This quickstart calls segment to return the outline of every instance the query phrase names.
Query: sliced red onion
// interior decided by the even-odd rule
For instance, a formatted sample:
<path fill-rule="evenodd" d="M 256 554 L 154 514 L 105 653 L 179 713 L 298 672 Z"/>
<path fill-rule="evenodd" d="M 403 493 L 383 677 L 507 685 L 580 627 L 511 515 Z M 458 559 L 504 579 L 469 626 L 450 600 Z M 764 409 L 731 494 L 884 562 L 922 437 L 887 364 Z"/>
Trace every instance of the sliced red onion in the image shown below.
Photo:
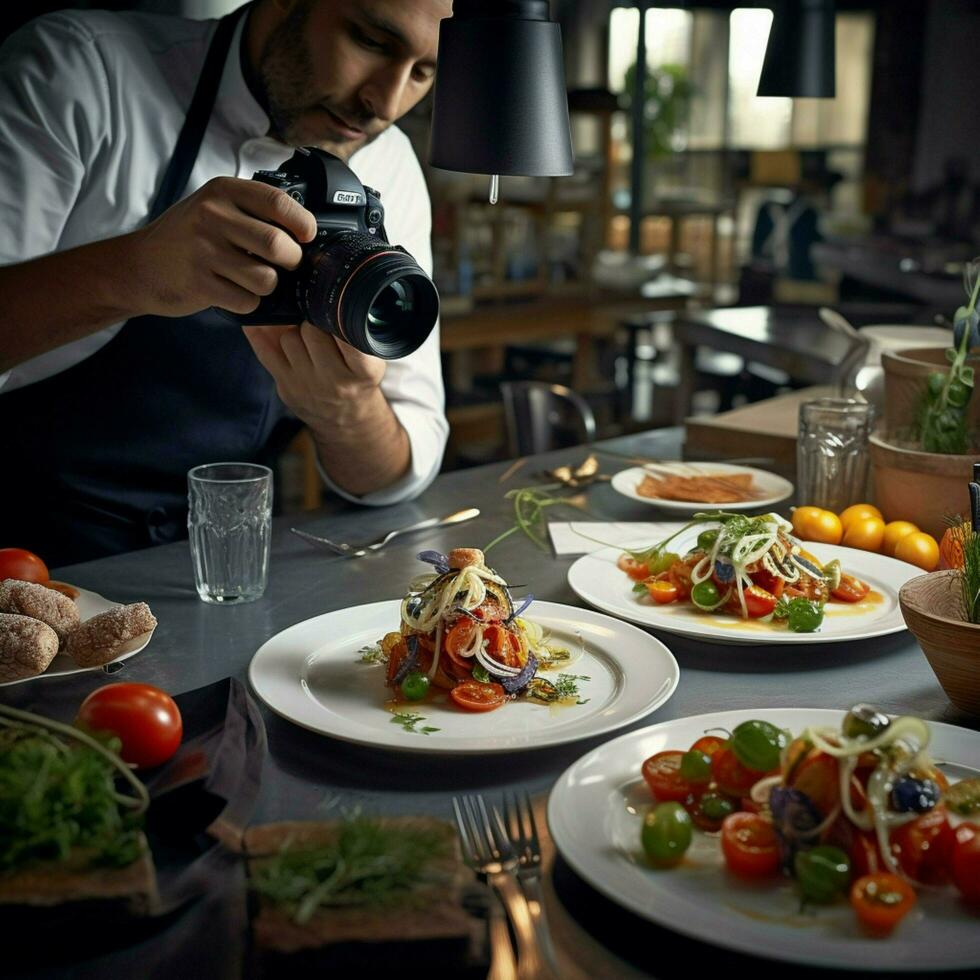
<path fill-rule="evenodd" d="M 406 645 L 408 650 L 408 654 L 399 665 L 392 680 L 392 686 L 397 686 L 407 675 L 418 667 L 418 636 L 411 634 L 406 637 Z"/>
<path fill-rule="evenodd" d="M 475 653 L 476 660 L 490 673 L 500 677 L 511 677 L 519 675 L 523 670 L 520 668 L 512 668 L 494 660 L 486 654 L 481 645 L 477 649 Z"/>
<path fill-rule="evenodd" d="M 423 562 L 433 565 L 439 574 L 444 574 L 449 572 L 450 568 L 447 556 L 435 550 L 426 550 L 417 554 L 417 559 Z"/>

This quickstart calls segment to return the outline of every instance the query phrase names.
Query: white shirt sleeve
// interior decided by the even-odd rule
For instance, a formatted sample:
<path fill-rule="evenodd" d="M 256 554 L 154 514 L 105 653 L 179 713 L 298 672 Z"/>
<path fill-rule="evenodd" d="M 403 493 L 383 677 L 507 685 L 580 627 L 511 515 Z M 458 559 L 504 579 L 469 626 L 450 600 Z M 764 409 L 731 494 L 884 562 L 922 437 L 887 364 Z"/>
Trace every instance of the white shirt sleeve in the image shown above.
<path fill-rule="evenodd" d="M 349 494 L 332 482 L 320 467 L 321 474 L 327 486 L 346 499 L 367 505 L 382 506 L 413 498 L 421 493 L 432 481 L 439 471 L 448 435 L 448 424 L 444 411 L 444 392 L 441 369 L 438 321 L 431 334 L 420 348 L 406 358 L 388 362 L 381 388 L 393 411 L 407 433 L 411 451 L 409 471 L 392 485 L 360 497 Z M 390 132 L 350 160 L 351 166 L 363 182 L 381 191 L 385 212 L 385 229 L 392 244 L 404 247 L 428 275 L 432 275 L 431 224 L 431 206 L 423 173 L 408 138 L 393 126 Z M 376 148 L 381 152 L 372 160 L 357 159 Z"/>
<path fill-rule="evenodd" d="M 89 165 L 106 139 L 108 115 L 108 91 L 105 72 L 91 38 L 66 16 L 55 14 L 30 23 L 11 35 L 0 48 L 0 215 L 0 266 L 20 263 L 57 250 L 67 220 L 77 198 Z M 9 371 L 0 375 L 0 392 L 11 375 Z"/>

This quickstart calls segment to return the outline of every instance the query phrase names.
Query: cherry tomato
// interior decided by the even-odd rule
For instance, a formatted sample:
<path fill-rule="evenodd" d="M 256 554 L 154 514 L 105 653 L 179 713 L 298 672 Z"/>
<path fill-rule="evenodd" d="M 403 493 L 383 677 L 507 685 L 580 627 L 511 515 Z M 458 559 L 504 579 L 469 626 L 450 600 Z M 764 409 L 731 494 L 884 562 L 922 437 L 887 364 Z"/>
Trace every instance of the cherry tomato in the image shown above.
<path fill-rule="evenodd" d="M 131 682 L 105 685 L 88 695 L 82 703 L 75 720 L 76 725 L 87 730 L 109 732 L 117 736 L 123 744 L 120 753 L 123 760 L 140 768 L 148 768 L 162 764 L 173 756 L 180 744 L 183 732 L 181 715 L 176 703 L 165 691 L 151 685 Z"/>
<path fill-rule="evenodd" d="M 777 600 L 775 595 L 756 585 L 745 588 L 743 593 L 749 618 L 759 618 L 768 615 L 774 610 Z"/>
<path fill-rule="evenodd" d="M 948 821 L 945 807 L 940 805 L 892 831 L 889 838 L 892 851 L 904 873 L 910 878 L 923 884 L 940 885 L 947 884 L 950 878 L 952 852 L 955 841 L 953 831 Z"/>
<path fill-rule="evenodd" d="M 843 529 L 840 519 L 833 512 L 810 506 L 797 507 L 792 513 L 792 522 L 795 534 L 803 540 L 819 542 L 836 545 L 840 543 L 843 533 Z"/>
<path fill-rule="evenodd" d="M 668 570 L 668 580 L 676 586 L 678 590 L 678 597 L 681 601 L 685 601 L 690 597 L 692 589 L 691 572 L 692 566 L 681 562 L 677 562 Z"/>
<path fill-rule="evenodd" d="M 890 934 L 915 905 L 916 897 L 914 889 L 899 876 L 886 873 L 877 873 L 861 877 L 851 886 L 850 901 L 860 923 L 872 935 L 881 937 Z"/>
<path fill-rule="evenodd" d="M 870 518 L 883 520 L 883 516 L 880 510 L 875 506 L 865 503 L 858 503 L 850 506 L 840 513 L 839 517 L 842 525 L 845 530 L 854 522 Z"/>
<path fill-rule="evenodd" d="M 459 684 L 451 690 L 450 696 L 457 705 L 466 710 L 476 712 L 484 712 L 494 710 L 504 704 L 506 700 L 504 688 L 500 685 L 495 683 L 485 684 L 470 680 Z"/>
<path fill-rule="evenodd" d="M 682 802 L 692 794 L 692 787 L 680 772 L 683 752 L 670 750 L 658 753 L 644 761 L 642 768 L 642 774 L 655 798 L 660 802 L 673 801 Z"/>
<path fill-rule="evenodd" d="M 935 539 L 925 532 L 916 532 L 900 538 L 895 550 L 895 558 L 917 566 L 928 572 L 935 570 L 939 564 L 940 552 L 939 546 Z"/>
<path fill-rule="evenodd" d="M 956 828 L 952 857 L 952 877 L 954 883 L 965 900 L 972 904 L 980 904 L 980 827 L 965 823 Z"/>
<path fill-rule="evenodd" d="M 721 828 L 722 849 L 728 869 L 740 877 L 755 878 L 771 875 L 777 872 L 779 865 L 779 851 L 777 835 L 770 819 L 753 813 L 738 812 L 726 817 Z"/>
<path fill-rule="evenodd" d="M 668 604 L 674 602 L 679 597 L 679 591 L 676 585 L 668 580 L 657 580 L 645 583 L 649 596 L 658 604 Z"/>
<path fill-rule="evenodd" d="M 886 867 L 878 845 L 876 834 L 872 831 L 862 831 L 847 822 L 852 831 L 851 844 L 849 850 L 853 874 L 857 876 L 872 875 L 877 873 Z"/>
<path fill-rule="evenodd" d="M 880 551 L 883 543 L 885 528 L 885 522 L 879 517 L 869 516 L 852 520 L 845 528 L 842 540 L 842 546 L 876 552 Z"/>
<path fill-rule="evenodd" d="M 499 625 L 492 625 L 484 628 L 484 639 L 487 644 L 487 651 L 491 658 L 510 667 L 522 667 L 520 656 L 521 643 L 519 638 L 513 633 Z"/>
<path fill-rule="evenodd" d="M 885 525 L 881 549 L 882 553 L 890 557 L 894 557 L 898 542 L 905 536 L 920 531 L 917 525 L 907 521 L 892 521 Z"/>
<path fill-rule="evenodd" d="M 47 584 L 49 580 L 49 572 L 45 563 L 35 554 L 27 550 L 16 548 L 1 548 L 0 553 L 0 581 L 7 578 L 43 584 Z"/>
<path fill-rule="evenodd" d="M 443 650 L 455 658 L 462 651 L 468 647 L 477 628 L 477 624 L 467 617 L 463 616 L 455 623 L 443 637 Z"/>
<path fill-rule="evenodd" d="M 855 603 L 864 599 L 870 591 L 870 586 L 853 576 L 843 572 L 839 585 L 831 591 L 831 597 L 839 601 Z"/>
<path fill-rule="evenodd" d="M 710 757 L 728 745 L 728 740 L 712 735 L 705 735 L 696 740 L 691 747 L 691 751 L 698 751 Z"/>
<path fill-rule="evenodd" d="M 640 581 L 648 577 L 650 573 L 647 564 L 633 558 L 627 554 L 622 554 L 617 562 L 617 566 L 634 580 Z"/>
<path fill-rule="evenodd" d="M 819 811 L 826 817 L 839 802 L 839 773 L 837 760 L 823 752 L 815 751 L 800 764 L 791 783 L 792 788 L 804 793 Z"/>
<path fill-rule="evenodd" d="M 785 587 L 785 580 L 773 574 L 766 569 L 762 569 L 751 574 L 750 577 L 753 583 L 760 588 L 773 595 L 777 600 L 782 594 Z"/>
<path fill-rule="evenodd" d="M 761 774 L 747 768 L 739 761 L 730 747 L 726 746 L 715 753 L 712 757 L 712 774 L 719 788 L 724 794 L 735 797 L 749 796 L 752 787 L 760 778 Z"/>

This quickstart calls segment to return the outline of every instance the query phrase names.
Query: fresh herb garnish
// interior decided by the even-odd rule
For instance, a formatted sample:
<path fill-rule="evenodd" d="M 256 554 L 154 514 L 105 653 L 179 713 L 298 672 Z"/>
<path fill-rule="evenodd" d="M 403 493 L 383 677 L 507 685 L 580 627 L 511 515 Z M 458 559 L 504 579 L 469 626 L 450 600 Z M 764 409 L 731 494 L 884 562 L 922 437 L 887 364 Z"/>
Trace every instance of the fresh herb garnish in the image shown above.
<path fill-rule="evenodd" d="M 278 854 L 256 868 L 250 885 L 260 895 L 287 909 L 297 924 L 307 923 L 319 908 L 333 907 L 407 905 L 420 886 L 440 883 L 431 864 L 449 853 L 449 840 L 446 834 L 432 827 L 414 827 L 401 823 L 389 826 L 380 821 L 359 816 L 345 821 L 340 828 L 335 841 L 313 847 L 293 847 L 289 841 Z"/>
<path fill-rule="evenodd" d="M 579 690 L 578 685 L 580 681 L 590 681 L 590 676 L 561 673 L 552 681 L 539 677 L 534 677 L 527 687 L 527 697 L 546 703 L 568 702 L 573 700 L 577 704 L 586 704 L 590 699 L 579 700 Z"/>
<path fill-rule="evenodd" d="M 487 670 L 478 664 L 472 668 L 472 679 L 481 683 L 491 683 L 490 676 Z"/>
<path fill-rule="evenodd" d="M 536 487 L 516 488 L 507 492 L 505 498 L 513 501 L 514 525 L 495 538 L 482 549 L 485 554 L 496 545 L 518 531 L 522 532 L 544 551 L 548 549 L 547 537 L 544 518 L 548 508 L 558 506 L 574 508 L 588 512 L 583 502 L 577 498 L 556 496 L 552 491 L 562 488 L 562 484 L 557 483 Z"/>
<path fill-rule="evenodd" d="M 550 670 L 567 663 L 573 658 L 570 649 L 544 644 L 540 649 L 538 656 L 538 666 L 539 670 Z"/>
<path fill-rule="evenodd" d="M 123 867 L 137 859 L 142 851 L 140 828 L 149 798 L 145 787 L 118 756 L 119 739 L 101 741 L 68 725 L 5 706 L 0 706 L 0 871 L 11 871 L 38 861 L 67 860 L 74 852 L 84 854 L 91 865 Z M 136 793 L 131 797 L 116 788 L 117 776 L 126 779 Z"/>
<path fill-rule="evenodd" d="M 378 643 L 362 647 L 359 651 L 359 662 L 367 664 L 386 664 L 388 660 L 387 655 Z"/>
<path fill-rule="evenodd" d="M 439 728 L 429 726 L 417 727 L 419 723 L 425 721 L 425 717 L 419 714 L 407 712 L 397 712 L 392 715 L 390 723 L 401 725 L 407 732 L 426 735 L 440 730 Z"/>
<path fill-rule="evenodd" d="M 953 537 L 956 545 L 963 555 L 963 566 L 954 572 L 960 585 L 962 594 L 962 609 L 964 621 L 980 625 L 980 530 L 975 529 L 969 524 L 958 518 L 950 523 L 951 529 L 948 533 Z"/>

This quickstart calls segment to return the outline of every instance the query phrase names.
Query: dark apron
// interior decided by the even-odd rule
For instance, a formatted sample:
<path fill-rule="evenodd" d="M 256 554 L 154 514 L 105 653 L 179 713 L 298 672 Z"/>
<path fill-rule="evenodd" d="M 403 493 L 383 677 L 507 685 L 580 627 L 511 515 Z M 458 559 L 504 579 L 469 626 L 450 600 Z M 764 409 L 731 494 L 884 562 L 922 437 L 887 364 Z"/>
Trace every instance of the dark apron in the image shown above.
<path fill-rule="evenodd" d="M 219 460 L 271 462 L 300 427 L 278 398 L 273 379 L 258 362 L 237 324 L 207 310 L 184 318 L 144 316 L 129 320 L 109 343 L 77 365 L 57 375 L 0 396 L 0 448 L 5 470 L 0 511 L 0 546 L 29 548 L 55 567 L 186 538 L 186 473 L 191 466 Z M 220 20 L 173 155 L 147 221 L 153 220 L 180 198 L 204 136 L 236 24 L 245 7 Z"/>

